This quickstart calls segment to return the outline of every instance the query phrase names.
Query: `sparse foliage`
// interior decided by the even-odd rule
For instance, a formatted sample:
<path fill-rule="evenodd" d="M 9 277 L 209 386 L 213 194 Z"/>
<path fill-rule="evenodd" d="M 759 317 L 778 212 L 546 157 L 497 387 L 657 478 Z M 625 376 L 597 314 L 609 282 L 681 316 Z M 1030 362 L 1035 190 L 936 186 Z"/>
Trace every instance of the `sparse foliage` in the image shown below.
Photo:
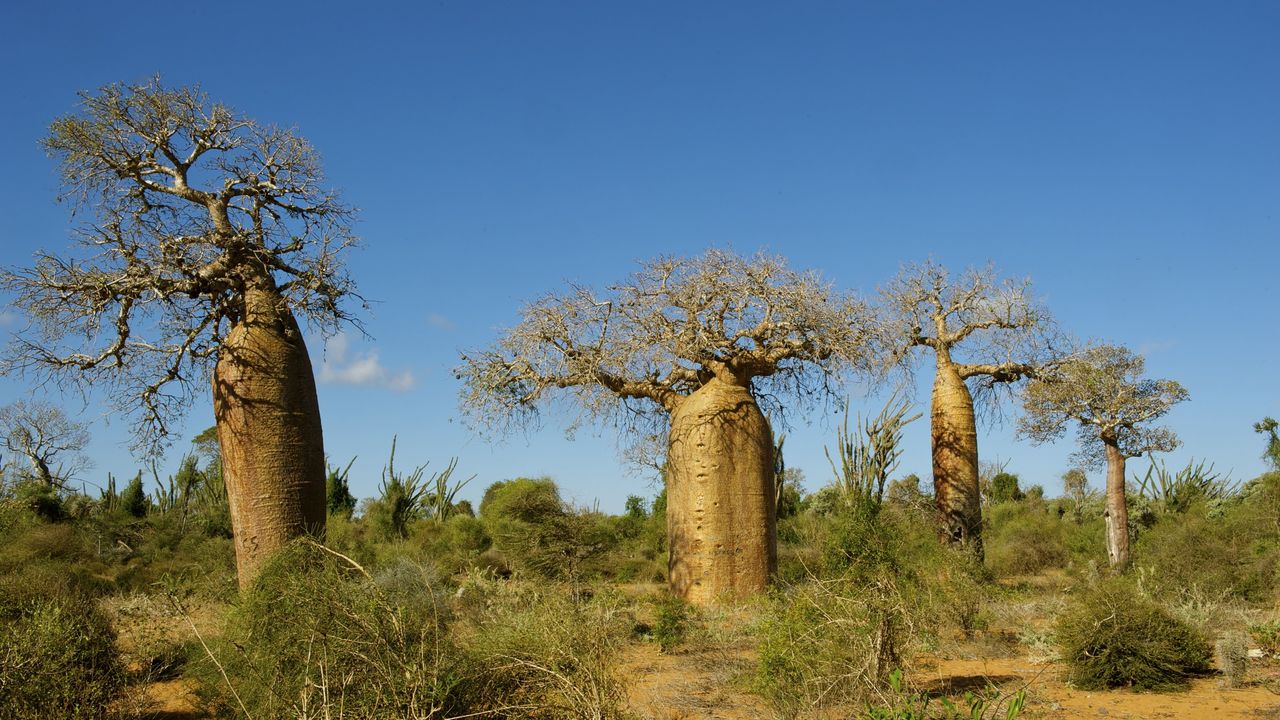
<path fill-rule="evenodd" d="M 719 374 L 753 382 L 754 393 L 770 414 L 784 414 L 780 398 L 824 399 L 841 372 L 866 358 L 867 306 L 850 296 L 836 292 L 815 274 L 790 271 L 781 258 L 761 254 L 749 258 L 716 249 L 696 258 L 662 257 L 644 264 L 631 280 L 601 292 L 575 284 L 565 294 L 550 294 L 524 307 L 520 324 L 506 331 L 492 349 L 464 354 L 457 372 L 464 385 L 461 406 L 475 424 L 487 426 L 497 422 L 532 420 L 539 408 L 564 395 L 589 418 L 613 421 L 632 427 L 646 419 L 662 423 L 663 412 Z"/>
<path fill-rule="evenodd" d="M 325 333 L 352 319 L 345 307 L 355 295 L 339 256 L 356 241 L 351 229 L 354 213 L 325 184 L 317 152 L 291 130 L 255 122 L 210 99 L 197 88 L 166 88 L 157 78 L 137 85 L 114 84 L 81 95 L 77 111 L 54 120 L 43 146 L 59 162 L 63 193 L 81 219 L 77 248 L 65 254 L 40 251 L 31 267 L 0 271 L 0 286 L 30 321 L 7 348 L 1 369 L 33 376 L 38 381 L 103 390 L 135 419 L 135 447 L 155 453 L 165 443 L 171 424 L 213 380 L 213 398 L 243 585 L 266 555 L 297 535 L 324 531 L 324 454 L 312 368 L 296 318 L 298 314 Z"/>
<path fill-rule="evenodd" d="M 1276 470 L 1280 472 L 1280 434 L 1276 431 L 1280 424 L 1276 420 L 1270 417 L 1265 417 L 1262 421 L 1255 423 L 1254 428 L 1255 432 L 1266 435 L 1267 443 L 1262 457 Z"/>
<path fill-rule="evenodd" d="M 975 402 L 992 411 L 998 410 L 998 389 L 1033 375 L 1060 355 L 1064 344 L 1051 317 L 1031 292 L 1030 280 L 1016 281 L 999 279 L 993 266 L 973 268 L 954 278 L 941 265 L 928 261 L 920 265 L 904 266 L 896 278 L 881 288 L 885 318 L 883 336 L 893 363 L 909 372 L 917 349 L 925 348 L 932 354 L 936 368 L 932 395 L 931 428 L 935 499 L 944 540 L 967 543 L 981 556 L 981 512 Z"/>
<path fill-rule="evenodd" d="M 356 241 L 349 228 L 353 212 L 326 188 L 316 151 L 291 130 L 257 123 L 210 99 L 197 88 L 167 88 L 157 78 L 138 85 L 117 84 L 81 94 L 79 111 L 56 119 L 43 145 L 60 163 L 63 195 L 87 222 L 79 230 L 80 253 L 69 255 L 39 252 L 34 267 L 0 272 L 0 283 L 32 321 L 32 331 L 20 334 L 8 351 L 6 369 L 51 375 L 59 381 L 112 388 L 120 406 L 138 411 L 138 441 L 146 445 L 163 439 L 169 425 L 207 385 L 208 370 L 231 326 L 243 318 L 245 289 L 265 281 L 273 285 L 282 302 L 325 329 L 350 319 L 343 305 L 354 292 L 338 254 Z"/>
<path fill-rule="evenodd" d="M 782 418 L 784 399 L 804 405 L 830 398 L 844 371 L 866 365 L 870 315 L 863 302 L 833 290 L 815 274 L 790 271 L 780 258 L 764 255 L 746 258 L 718 249 L 695 258 L 662 257 L 644 264 L 630 281 L 601 291 L 573 284 L 566 293 L 548 295 L 523 308 L 521 321 L 488 350 L 466 353 L 457 373 L 463 384 L 461 406 L 475 424 L 508 426 L 534 422 L 540 409 L 565 401 L 577 411 L 575 422 L 610 421 L 645 438 L 670 424 L 664 476 L 669 494 L 671 584 L 682 597 L 696 589 L 704 603 L 724 593 L 745 594 L 761 590 L 775 563 L 775 496 L 777 491 L 772 433 L 761 409 Z M 712 546 L 741 559 L 733 564 L 713 563 L 703 556 Z"/>
<path fill-rule="evenodd" d="M 1123 570 L 1129 563 L 1128 517 L 1125 498 L 1125 460 L 1148 452 L 1173 450 L 1178 444 L 1177 436 L 1166 427 L 1152 427 L 1149 423 L 1165 414 L 1174 405 L 1189 398 L 1187 391 L 1176 381 L 1143 378 L 1145 364 L 1143 358 L 1122 347 L 1110 345 L 1095 345 L 1066 360 L 1028 385 L 1024 397 L 1025 415 L 1019 419 L 1019 431 L 1036 443 L 1060 438 L 1070 423 L 1076 423 L 1080 459 L 1096 464 L 1105 459 L 1108 471 L 1107 488 L 1107 535 L 1109 559 L 1113 568 Z"/>
<path fill-rule="evenodd" d="M 68 418 L 60 408 L 40 400 L 18 400 L 0 408 L 0 435 L 5 449 L 13 460 L 21 459 L 29 468 L 12 467 L 8 469 L 20 478 L 31 478 L 59 490 L 79 472 L 91 467 L 91 463 L 83 451 L 91 438 L 85 426 Z"/>

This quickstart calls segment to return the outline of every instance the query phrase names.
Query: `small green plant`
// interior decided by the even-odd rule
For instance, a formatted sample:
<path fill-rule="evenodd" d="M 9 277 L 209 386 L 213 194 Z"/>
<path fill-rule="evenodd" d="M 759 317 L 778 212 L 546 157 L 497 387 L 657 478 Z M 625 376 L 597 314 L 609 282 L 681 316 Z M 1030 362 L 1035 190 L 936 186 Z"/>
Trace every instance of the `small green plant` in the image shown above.
<path fill-rule="evenodd" d="M 686 641 L 691 622 L 691 607 L 678 597 L 664 596 L 655 603 L 655 622 L 649 635 L 659 645 L 659 649 L 664 653 L 670 653 Z"/>
<path fill-rule="evenodd" d="M 1280 620 L 1272 620 L 1264 623 L 1250 625 L 1248 630 L 1253 642 L 1259 646 L 1266 654 L 1273 656 L 1280 655 Z"/>
<path fill-rule="evenodd" d="M 145 517 L 150 507 L 150 501 L 143 488 L 141 471 L 139 471 L 125 487 L 120 496 L 120 507 L 127 515 L 137 518 Z"/>
<path fill-rule="evenodd" d="M 1134 587 L 1122 578 L 1111 578 L 1085 590 L 1070 603 L 1058 620 L 1055 631 L 1063 659 L 1068 665 L 1068 680 L 1079 688 L 1090 689 L 1132 687 L 1138 689 L 1165 690 L 1183 687 L 1190 678 L 1209 671 L 1210 645 L 1194 628 L 1175 618 L 1161 606 L 1139 594 Z"/>
<path fill-rule="evenodd" d="M 357 504 L 357 498 L 350 492 L 349 483 L 349 473 L 357 458 L 353 457 L 346 467 L 339 471 L 337 467 L 328 466 L 326 474 L 326 495 L 327 513 L 331 516 L 338 516 L 348 520 L 352 517 Z"/>

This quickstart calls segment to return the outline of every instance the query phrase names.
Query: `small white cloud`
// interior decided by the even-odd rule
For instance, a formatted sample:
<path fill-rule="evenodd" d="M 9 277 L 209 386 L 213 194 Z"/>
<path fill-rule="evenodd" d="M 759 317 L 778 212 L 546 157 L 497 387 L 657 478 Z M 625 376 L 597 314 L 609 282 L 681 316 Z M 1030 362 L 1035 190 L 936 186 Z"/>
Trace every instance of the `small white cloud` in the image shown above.
<path fill-rule="evenodd" d="M 326 342 L 325 354 L 320 366 L 319 379 L 321 383 L 381 387 L 398 392 L 406 392 L 411 390 L 417 385 L 411 370 L 392 371 L 381 365 L 377 351 L 351 354 L 350 339 L 345 333 L 340 333 Z"/>
<path fill-rule="evenodd" d="M 17 313 L 9 310 L 0 310 L 0 327 L 9 327 L 15 324 L 18 319 Z"/>
<path fill-rule="evenodd" d="M 445 316 L 437 313 L 430 313 L 427 318 L 428 325 L 436 329 L 446 332 L 451 332 L 456 329 L 455 324 Z"/>

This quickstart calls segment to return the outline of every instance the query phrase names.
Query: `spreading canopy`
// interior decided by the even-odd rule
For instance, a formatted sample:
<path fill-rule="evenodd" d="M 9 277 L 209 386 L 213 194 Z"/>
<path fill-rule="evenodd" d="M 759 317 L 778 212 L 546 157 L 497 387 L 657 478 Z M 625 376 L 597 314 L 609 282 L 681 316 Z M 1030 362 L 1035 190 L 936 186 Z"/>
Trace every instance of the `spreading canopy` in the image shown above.
<path fill-rule="evenodd" d="M 898 368 L 909 370 L 917 351 L 925 347 L 952 364 L 979 397 L 990 398 L 992 389 L 1034 374 L 1036 370 L 1059 356 L 1065 343 L 1048 311 L 1032 292 L 1030 280 L 1000 279 L 993 265 L 969 269 L 954 279 L 946 268 L 930 260 L 921 264 L 904 266 L 898 275 L 880 289 L 885 320 L 883 327 L 886 344 L 893 350 L 883 356 Z"/>
<path fill-rule="evenodd" d="M 120 406 L 137 412 L 139 447 L 150 447 L 167 434 L 167 423 L 201 390 L 228 329 L 243 316 L 246 290 L 260 288 L 325 331 L 350 318 L 342 305 L 354 292 L 338 256 L 356 240 L 349 229 L 354 212 L 323 186 L 323 175 L 315 149 L 291 130 L 260 124 L 208 99 L 198 88 L 167 89 L 156 79 L 138 86 L 110 85 L 95 94 L 82 92 L 79 110 L 55 121 L 43 145 L 60 163 L 63 198 L 74 202 L 79 218 L 78 249 L 69 256 L 40 251 L 32 268 L 0 271 L 0 287 L 14 296 L 13 304 L 25 312 L 31 323 L 9 348 L 3 370 L 37 372 L 44 378 L 109 386 Z"/>
<path fill-rule="evenodd" d="M 644 264 L 629 281 L 600 291 L 574 284 L 564 294 L 550 294 L 524 307 L 520 323 L 505 332 L 491 349 L 465 354 L 457 375 L 463 380 L 462 405 L 471 418 L 482 423 L 513 418 L 518 422 L 532 419 L 540 406 L 564 399 L 582 411 L 581 419 L 615 418 L 627 422 L 659 419 L 713 377 L 749 387 L 767 412 L 781 416 L 781 397 L 805 401 L 827 395 L 843 370 L 864 366 L 870 325 L 868 307 L 853 296 L 835 291 L 815 273 L 790 271 L 781 257 L 759 254 L 749 258 L 714 248 L 698 258 L 662 257 Z"/>
<path fill-rule="evenodd" d="M 1087 348 L 1064 361 L 1048 373 L 1027 385 L 1024 396 L 1024 414 L 1019 421 L 1019 431 L 1035 442 L 1051 441 L 1061 436 L 1072 421 L 1076 421 L 1081 460 L 1096 466 L 1104 460 L 1102 441 L 1112 444 L 1126 457 L 1136 457 L 1146 452 L 1175 450 L 1179 442 L 1173 431 L 1165 427 L 1154 427 L 1148 424 L 1163 415 L 1175 404 L 1188 399 L 1189 393 L 1175 380 L 1143 378 L 1145 363 L 1143 357 L 1121 346 L 1099 344 Z"/>

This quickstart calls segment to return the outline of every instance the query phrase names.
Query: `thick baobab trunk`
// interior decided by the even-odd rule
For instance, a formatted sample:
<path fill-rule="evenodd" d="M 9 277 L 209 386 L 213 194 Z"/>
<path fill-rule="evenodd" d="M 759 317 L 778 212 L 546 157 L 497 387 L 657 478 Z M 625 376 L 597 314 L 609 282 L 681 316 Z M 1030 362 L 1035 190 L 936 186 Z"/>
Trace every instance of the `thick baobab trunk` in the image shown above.
<path fill-rule="evenodd" d="M 671 417 L 667 476 L 669 553 L 669 580 L 673 593 L 695 604 L 706 605 L 721 599 L 738 599 L 763 591 L 776 567 L 776 542 L 773 449 L 771 428 L 746 386 L 714 379 L 676 405 Z"/>
<path fill-rule="evenodd" d="M 1112 570 L 1119 573 L 1126 570 L 1130 562 L 1129 535 L 1126 498 L 1125 475 L 1126 456 L 1114 442 L 1103 440 L 1106 448 L 1107 472 L 1105 521 L 1107 548 L 1109 564 Z"/>
<path fill-rule="evenodd" d="M 240 586 L 246 588 L 269 555 L 302 534 L 322 535 L 326 518 L 323 439 L 313 371 L 297 322 L 274 288 L 249 290 L 246 294 L 244 318 L 228 333 L 219 354 L 213 381 L 214 407 L 235 542 Z"/>
<path fill-rule="evenodd" d="M 942 538 L 945 542 L 965 544 L 982 558 L 981 527 L 981 512 L 976 424 L 972 397 L 956 366 L 940 352 L 932 394 L 931 411 L 931 437 L 935 500 Z"/>

